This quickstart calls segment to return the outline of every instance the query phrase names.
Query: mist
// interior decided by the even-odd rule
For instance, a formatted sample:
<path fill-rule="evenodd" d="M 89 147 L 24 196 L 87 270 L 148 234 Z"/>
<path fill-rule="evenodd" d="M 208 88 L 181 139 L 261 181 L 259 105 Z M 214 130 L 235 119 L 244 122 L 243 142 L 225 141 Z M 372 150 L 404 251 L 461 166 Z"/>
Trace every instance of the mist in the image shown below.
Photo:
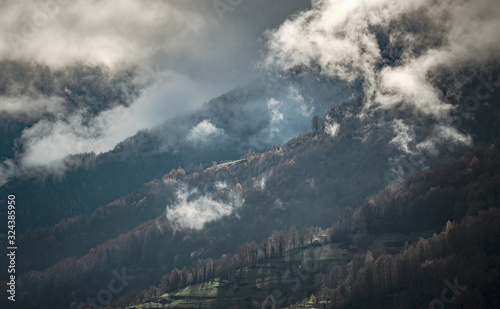
<path fill-rule="evenodd" d="M 9 1 L 1 3 L 0 18 L 3 31 L 0 35 L 0 63 L 1 67 L 0 108 L 2 118 L 25 129 L 5 132 L 0 166 L 3 184 L 12 177 L 26 173 L 32 168 L 45 167 L 58 173 L 64 173 L 66 158 L 79 153 L 104 153 L 113 149 L 117 144 L 141 130 L 150 129 L 182 115 L 186 115 L 200 108 L 204 103 L 237 87 L 254 81 L 260 74 L 257 64 L 260 60 L 263 43 L 262 34 L 265 29 L 276 26 L 289 15 L 309 6 L 307 0 L 279 1 L 270 6 L 264 1 L 245 2 L 222 10 L 209 1 L 199 2 L 157 1 L 146 3 L 135 1 L 51 1 L 36 3 L 25 1 Z"/>
<path fill-rule="evenodd" d="M 365 108 L 359 117 L 373 117 L 374 111 L 408 107 L 418 114 L 435 120 L 434 134 L 420 141 L 412 135 L 413 125 L 406 119 L 394 119 L 390 125 L 395 136 L 391 143 L 404 153 L 437 152 L 435 144 L 443 141 L 470 146 L 473 137 L 453 126 L 451 116 L 457 108 L 447 100 L 450 95 L 460 99 L 460 88 L 472 78 L 463 73 L 467 67 L 481 67 L 498 60 L 500 44 L 495 32 L 498 27 L 499 3 L 490 0 L 436 3 L 424 0 L 408 3 L 385 0 L 367 1 L 245 1 L 229 6 L 214 2 L 157 1 L 146 3 L 131 1 L 53 2 L 45 5 L 22 1 L 1 3 L 2 27 L 7 30 L 0 36 L 0 63 L 3 69 L 0 75 L 0 112 L 13 129 L 3 133 L 0 184 L 40 166 L 57 174 L 63 174 L 71 156 L 83 153 L 101 154 L 111 151 L 138 152 L 142 137 L 159 142 L 149 152 L 178 152 L 180 147 L 199 149 L 214 147 L 236 150 L 242 156 L 249 150 L 260 152 L 270 146 L 282 143 L 309 130 L 312 116 L 323 116 L 328 109 L 363 93 Z M 336 123 L 327 123 L 325 129 L 334 137 L 341 127 Z M 442 77 L 451 71 L 455 81 L 443 86 Z"/>
<path fill-rule="evenodd" d="M 179 187 L 176 192 L 177 200 L 177 204 L 167 206 L 166 211 L 166 216 L 174 230 L 175 231 L 189 229 L 199 230 L 204 228 L 206 224 L 222 219 L 233 214 L 244 205 L 244 199 L 240 196 L 241 192 L 236 189 L 229 189 L 226 184 L 216 183 L 217 192 L 209 194 L 203 194 L 196 189 L 190 189 L 184 184 Z"/>
<path fill-rule="evenodd" d="M 313 1 L 313 7 L 290 18 L 277 28 L 266 32 L 268 52 L 265 59 L 265 66 L 285 71 L 306 70 L 327 78 L 336 78 L 349 84 L 361 83 L 364 95 L 364 108 L 359 117 L 371 120 L 371 126 L 389 125 L 396 137 L 389 143 L 398 147 L 403 154 L 414 154 L 424 152 L 438 154 L 438 145 L 448 143 L 470 147 L 474 143 L 471 135 L 460 130 L 453 121 L 458 108 L 456 102 L 463 100 L 461 89 L 477 77 L 480 82 L 482 77 L 469 72 L 477 70 L 490 73 L 491 65 L 499 62 L 500 40 L 496 32 L 500 25 L 498 17 L 500 10 L 500 2 L 491 0 L 471 1 L 429 1 L 425 0 L 405 2 L 387 0 L 367 1 L 327 1 Z M 419 139 L 414 136 L 414 121 L 423 117 L 432 122 L 431 134 Z M 413 113 L 413 118 L 387 120 L 376 116 L 382 110 L 403 110 L 404 108 Z M 490 84 L 481 82 L 486 88 Z"/>

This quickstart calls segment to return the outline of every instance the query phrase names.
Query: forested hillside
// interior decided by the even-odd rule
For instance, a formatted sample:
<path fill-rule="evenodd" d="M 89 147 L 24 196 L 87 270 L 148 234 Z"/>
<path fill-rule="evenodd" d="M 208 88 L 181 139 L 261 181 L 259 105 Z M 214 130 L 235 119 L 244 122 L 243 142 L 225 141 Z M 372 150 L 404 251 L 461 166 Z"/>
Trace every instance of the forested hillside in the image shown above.
<path fill-rule="evenodd" d="M 346 309 L 361 308 L 500 308 L 500 35 L 500 0 L 375 0 L 222 0 L 190 1 L 164 0 L 34 1 L 0 1 L 0 99 L 0 217 L 0 244 L 6 252 L 0 256 L 1 309 L 273 308 Z"/>
<path fill-rule="evenodd" d="M 381 191 L 353 213 L 347 212 L 327 229 L 311 228 L 298 231 L 294 226 L 288 231 L 275 231 L 262 243 L 244 243 L 237 252 L 215 259 L 198 260 L 191 268 L 175 269 L 165 275 L 158 286 L 145 289 L 137 294 L 133 303 L 140 305 L 145 303 L 144 308 L 161 304 L 167 308 L 177 299 L 181 299 L 179 306 L 184 307 L 182 300 L 196 296 L 188 291 L 173 298 L 172 292 L 197 283 L 216 281 L 230 283 L 234 295 L 240 288 L 247 290 L 248 299 L 239 300 L 230 298 L 217 305 L 229 308 L 233 306 L 250 308 L 266 304 L 274 307 L 367 308 L 411 308 L 427 307 L 429 303 L 446 303 L 452 308 L 494 308 L 499 305 L 500 243 L 498 239 L 500 212 L 499 182 L 500 178 L 500 138 L 496 143 L 469 153 L 453 164 L 415 173 L 403 182 Z M 282 268 L 290 274 L 275 277 L 269 273 L 267 285 L 257 284 L 253 290 L 248 286 L 246 271 L 263 268 L 267 262 L 280 268 L 277 257 L 287 265 Z M 328 247 L 330 243 L 353 248 L 349 254 L 341 253 L 345 258 L 334 260 L 340 249 L 322 251 L 314 250 L 315 246 Z M 435 231 L 431 237 L 416 239 L 412 235 L 425 235 Z M 302 259 L 294 260 L 297 250 L 304 251 Z M 400 241 L 408 238 L 412 243 Z M 225 285 L 219 284 L 219 291 Z"/>
<path fill-rule="evenodd" d="M 286 251 L 307 246 L 320 234 L 328 234 L 329 242 L 333 239 L 367 249 L 372 237 L 384 232 L 404 233 L 432 229 L 439 232 L 447 220 L 458 220 L 467 215 L 473 215 L 495 204 L 496 163 L 498 159 L 497 148 L 493 145 L 466 156 L 452 165 L 415 173 L 403 183 L 393 183 L 383 191 L 376 193 L 387 185 L 388 172 L 393 166 L 385 159 L 397 153 L 397 147 L 379 147 L 380 140 L 389 145 L 391 136 L 387 135 L 387 128 L 381 127 L 377 144 L 363 139 L 364 121 L 352 116 L 361 107 L 361 97 L 334 109 L 322 119 L 313 120 L 313 130 L 263 154 L 250 152 L 240 161 L 217 164 L 208 168 L 176 169 L 129 195 L 97 209 L 92 216 L 82 216 L 66 219 L 52 227 L 27 232 L 22 238 L 34 255 L 51 250 L 45 259 L 28 259 L 19 261 L 26 273 L 20 280 L 27 304 L 43 302 L 60 306 L 78 300 L 79 296 L 97 293 L 92 282 L 105 281 L 111 270 L 125 267 L 136 279 L 127 287 L 132 294 L 154 282 L 160 282 L 164 273 L 174 268 L 190 267 L 200 258 L 217 259 L 222 254 L 234 252 L 245 242 L 257 256 L 246 258 L 252 263 L 262 258 L 280 256 Z M 56 288 L 74 292 L 70 298 L 51 299 L 48 295 L 55 293 Z M 297 225 L 300 232 L 294 245 L 287 244 L 284 235 L 293 235 L 292 225 Z M 197 277 L 191 274 L 193 282 L 222 276 L 214 270 Z M 192 226 L 193 218 L 184 215 L 192 211 L 204 218 Z M 487 181 L 479 195 L 468 192 L 479 186 L 477 181 Z M 333 116 L 340 126 L 333 136 L 329 130 Z M 80 278 L 89 278 L 88 288 L 83 288 Z M 449 160 L 458 154 L 454 152 L 438 159 Z M 178 289 L 190 281 L 186 281 L 175 288 L 163 285 L 165 289 Z M 228 265 L 243 265 L 241 261 L 230 261 Z M 426 164 L 440 164 L 430 159 Z M 460 202 L 465 195 L 466 203 Z"/>

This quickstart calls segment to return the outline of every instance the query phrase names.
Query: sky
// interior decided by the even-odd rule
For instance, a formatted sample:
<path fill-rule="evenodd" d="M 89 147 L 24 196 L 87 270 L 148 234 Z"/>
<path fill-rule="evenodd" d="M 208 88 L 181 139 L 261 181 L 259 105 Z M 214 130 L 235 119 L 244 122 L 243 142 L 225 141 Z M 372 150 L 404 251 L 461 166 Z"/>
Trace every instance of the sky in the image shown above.
<path fill-rule="evenodd" d="M 86 152 L 99 153 L 109 151 L 118 143 L 142 129 L 151 128 L 168 120 L 198 108 L 207 101 L 257 78 L 260 71 L 258 64 L 262 57 L 263 33 L 266 29 L 276 27 L 289 15 L 311 6 L 306 0 L 250 1 L 139 1 L 135 0 L 97 1 L 1 1 L 0 9 L 0 64 L 4 69 L 0 74 L 3 85 L 0 95 L 0 114 L 9 119 L 23 122 L 27 125 L 17 138 L 15 155 L 6 159 L 0 166 L 4 179 L 15 175 L 24 169 L 46 165 L 57 170 L 66 156 Z M 98 68 L 96 73 L 87 67 Z"/>
<path fill-rule="evenodd" d="M 361 83 L 365 96 L 365 107 L 392 108 L 402 102 L 419 112 L 439 120 L 434 135 L 410 149 L 413 127 L 399 119 L 394 119 L 395 144 L 408 153 L 432 148 L 436 140 L 470 144 L 471 138 L 454 128 L 449 117 L 454 108 L 448 101 L 449 96 L 460 97 L 458 90 L 469 78 L 463 71 L 469 67 L 486 67 L 499 60 L 500 2 L 495 0 L 418 0 L 412 1 L 376 0 L 272 0 L 140 1 L 136 0 L 84 1 L 1 1 L 0 9 L 0 116 L 26 124 L 16 138 L 14 156 L 6 157 L 0 165 L 0 185 L 26 168 L 45 166 L 57 168 L 68 155 L 89 152 L 101 153 L 111 150 L 118 143 L 140 130 L 154 127 L 168 120 L 197 109 L 205 102 L 238 87 L 273 74 L 286 74 L 296 69 L 313 72 L 319 77 L 349 84 Z M 201 144 L 200 136 L 218 136 L 225 132 L 206 119 L 198 124 L 189 138 Z M 285 116 L 282 101 L 271 97 L 267 103 L 272 121 L 270 133 Z M 439 80 L 450 71 L 454 79 L 443 94 Z M 334 135 L 339 125 L 329 124 L 329 132 Z M 302 112 L 306 116 L 314 116 L 306 107 Z M 289 96 L 302 97 L 291 88 Z"/>
<path fill-rule="evenodd" d="M 406 153 L 435 150 L 435 143 L 446 141 L 467 145 L 472 143 L 471 137 L 459 132 L 452 124 L 451 112 L 457 108 L 450 103 L 451 99 L 461 100 L 459 88 L 471 79 L 464 71 L 468 68 L 475 68 L 487 72 L 497 63 L 500 57 L 500 38 L 497 33 L 500 28 L 500 2 L 493 0 L 480 0 L 440 1 L 426 0 L 406 1 L 384 0 L 313 0 L 313 7 L 289 18 L 280 27 L 267 32 L 268 51 L 265 62 L 270 66 L 277 66 L 284 70 L 300 67 L 316 71 L 318 75 L 337 78 L 347 82 L 360 81 L 363 85 L 366 109 L 389 109 L 403 103 L 417 112 L 437 120 L 434 134 L 416 145 L 415 149 L 409 149 L 408 145 L 412 140 L 412 128 L 398 119 L 394 119 L 393 128 L 397 135 L 393 141 Z M 500 86 L 499 80 L 495 80 L 493 85 L 485 85 L 481 90 L 483 94 L 491 88 Z M 440 81 L 451 78 L 454 82 L 444 87 Z"/>

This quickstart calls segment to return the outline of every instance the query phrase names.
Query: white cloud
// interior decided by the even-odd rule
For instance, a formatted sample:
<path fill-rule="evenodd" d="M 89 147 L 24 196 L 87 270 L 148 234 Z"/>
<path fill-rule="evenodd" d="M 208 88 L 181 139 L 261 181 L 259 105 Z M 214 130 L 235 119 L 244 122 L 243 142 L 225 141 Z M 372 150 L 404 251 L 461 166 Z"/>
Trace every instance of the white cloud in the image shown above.
<path fill-rule="evenodd" d="M 328 134 L 332 137 L 335 137 L 338 132 L 339 128 L 340 128 L 340 124 L 333 122 L 331 123 L 326 123 L 325 125 L 325 129 L 327 133 Z"/>
<path fill-rule="evenodd" d="M 428 72 L 425 68 L 417 68 L 421 64 L 416 62 L 404 67 L 399 67 L 393 68 L 389 67 L 385 67 L 380 73 L 378 88 L 374 91 L 376 94 L 376 103 L 380 103 L 385 108 L 389 108 L 399 103 L 404 102 L 413 105 L 426 114 L 433 115 L 439 117 L 446 116 L 453 106 L 442 101 L 438 90 L 431 86 L 430 82 L 425 78 Z"/>
<path fill-rule="evenodd" d="M 330 78 L 338 79 L 351 83 L 362 83 L 365 96 L 365 107 L 363 114 L 379 109 L 388 109 L 398 106 L 412 107 L 419 116 L 424 115 L 438 120 L 438 124 L 429 128 L 429 135 L 416 145 L 410 146 L 415 137 L 412 126 L 397 119 L 392 125 L 397 136 L 390 142 L 408 154 L 415 154 L 423 151 L 433 155 L 439 154 L 438 145 L 450 144 L 472 145 L 472 137 L 460 132 L 451 125 L 450 115 L 454 107 L 444 98 L 442 90 L 437 87 L 441 82 L 438 78 L 445 68 L 455 72 L 468 67 L 481 67 L 500 60 L 500 37 L 497 32 L 500 27 L 500 1 L 492 0 L 435 1 L 431 0 L 402 1 L 394 0 L 317 0 L 312 2 L 312 8 L 290 18 L 279 27 L 267 33 L 268 51 L 265 61 L 266 65 L 284 70 L 299 69 L 309 69 Z M 445 92 L 460 98 L 459 90 L 469 77 L 457 76 Z M 327 132 L 334 136 L 338 128 L 327 125 Z"/>
<path fill-rule="evenodd" d="M 147 129 L 200 106 L 207 101 L 252 80 L 255 75 L 254 66 L 259 57 L 259 49 L 263 41 L 258 39 L 264 28 L 280 22 L 287 14 L 307 5 L 306 0 L 280 0 L 284 5 L 277 5 L 275 9 L 261 10 L 269 4 L 264 1 L 253 1 L 245 4 L 246 9 L 236 10 L 221 23 L 211 1 L 201 1 L 194 4 L 190 1 L 163 0 L 141 1 L 137 0 L 35 1 L 0 1 L 0 62 L 32 63 L 35 73 L 42 73 L 47 68 L 53 72 L 61 72 L 82 64 L 105 70 L 111 76 L 131 67 L 144 74 L 131 81 L 137 85 L 142 85 L 145 79 L 150 82 L 150 88 L 144 90 L 144 95 L 127 107 L 117 107 L 99 114 L 82 116 L 85 111 L 77 110 L 56 97 L 19 97 L 0 98 L 0 112 L 5 112 L 14 117 L 24 117 L 39 121 L 23 132 L 20 141 L 25 152 L 16 154 L 15 166 L 22 170 L 27 166 L 34 167 L 45 164 L 62 166 L 65 156 L 84 151 L 102 152 L 112 149 L 117 143 L 143 129 Z M 203 138 L 203 131 L 213 138 L 209 126 L 198 132 L 192 131 L 194 139 Z M 59 80 L 54 83 L 56 93 L 62 89 Z M 39 119 L 45 112 L 53 116 L 49 119 Z M 22 91 L 39 91 L 19 85 Z M 64 97 L 72 90 L 75 94 L 79 89 L 68 89 Z M 5 161 L 4 166 L 12 166 L 11 162 Z M 75 72 L 69 70 L 68 79 Z M 218 128 L 214 133 L 221 133 Z"/>
<path fill-rule="evenodd" d="M 396 145 L 399 149 L 408 154 L 413 153 L 410 149 L 409 143 L 414 140 L 414 134 L 413 130 L 400 119 L 393 120 L 392 126 L 394 131 L 397 135 L 389 142 Z"/>
<path fill-rule="evenodd" d="M 242 46 L 235 44 L 237 35 L 220 23 L 210 3 L 201 3 L 195 6 L 187 3 L 174 1 L 151 1 L 147 3 L 135 0 L 87 1 L 20 1 L 0 2 L 0 61 L 33 64 L 33 70 L 49 70 L 60 73 L 81 63 L 101 68 L 112 76 L 122 73 L 123 68 L 135 68 L 135 73 L 142 73 L 132 82 L 140 88 L 146 80 L 151 86 L 143 90 L 143 95 L 127 107 L 116 107 L 96 115 L 84 115 L 87 111 L 70 108 L 64 97 L 22 96 L 0 97 L 0 112 L 8 113 L 10 118 L 28 119 L 35 122 L 33 126 L 25 129 L 19 139 L 23 152 L 16 154 L 14 165 L 4 162 L 5 166 L 16 166 L 16 172 L 47 164 L 62 167 L 65 156 L 85 152 L 103 152 L 113 149 L 116 144 L 140 130 L 150 128 L 196 108 L 208 100 L 233 88 L 240 80 L 231 76 L 229 81 L 224 76 L 229 76 L 220 64 L 222 58 L 229 62 L 235 60 L 232 53 Z M 36 94 L 36 90 L 20 83 L 11 87 L 22 89 Z M 210 79 L 202 75 L 216 66 L 221 74 L 211 74 Z M 58 87 L 63 80 L 50 81 Z M 50 7 L 44 7 L 43 3 L 51 3 Z M 43 118 L 44 114 L 50 114 L 51 118 Z M 228 48 L 228 42 L 234 43 Z"/>
<path fill-rule="evenodd" d="M 272 209 L 273 207 L 273 209 L 284 210 L 285 208 L 282 201 L 280 201 L 282 200 L 278 198 L 274 201 Z"/>
<path fill-rule="evenodd" d="M 296 87 L 291 86 L 289 90 L 291 90 L 290 91 L 288 98 L 292 101 L 290 102 L 292 103 L 288 105 L 296 106 L 297 112 L 304 117 L 311 117 L 315 109 L 311 102 L 307 102 Z"/>
<path fill-rule="evenodd" d="M 187 139 L 192 142 L 199 143 L 203 144 L 208 142 L 214 138 L 220 136 L 224 134 L 224 130 L 216 127 L 209 120 L 205 119 L 199 123 L 188 132 Z"/>
<path fill-rule="evenodd" d="M 265 190 L 266 188 L 266 184 L 268 179 L 273 175 L 273 171 L 271 170 L 261 174 L 259 178 L 255 184 L 256 187 L 261 190 Z"/>
<path fill-rule="evenodd" d="M 222 182 L 223 181 L 219 181 L 215 183 L 215 189 L 219 191 L 224 190 L 228 188 L 228 185 L 226 181 Z"/>
<path fill-rule="evenodd" d="M 279 101 L 273 98 L 272 98 L 268 100 L 268 104 L 267 105 L 270 110 L 271 110 L 276 107 L 282 106 L 282 102 Z"/>
<path fill-rule="evenodd" d="M 226 192 L 225 200 L 218 199 L 210 195 L 197 196 L 197 190 L 188 191 L 187 186 L 182 186 L 177 192 L 178 203 L 171 207 L 167 207 L 167 218 L 175 230 L 192 229 L 199 230 L 204 228 L 205 224 L 221 219 L 230 215 L 236 210 L 242 207 L 244 201 L 239 194 L 234 191 Z"/>
<path fill-rule="evenodd" d="M 271 118 L 270 125 L 268 130 L 271 137 L 278 135 L 280 131 L 280 128 L 284 119 L 284 115 L 282 111 L 283 107 L 283 102 L 277 100 L 273 98 L 272 98 L 268 100 L 267 106 L 269 110 Z"/>
<path fill-rule="evenodd" d="M 110 110 L 104 111 L 94 118 L 88 124 L 84 124 L 82 113 L 78 113 L 67 117 L 58 118 L 55 122 L 45 119 L 41 120 L 31 127 L 24 130 L 20 139 L 24 145 L 25 149 L 21 159 L 21 166 L 29 168 L 50 164 L 63 164 L 62 160 L 69 155 L 88 152 L 92 152 L 99 153 L 111 150 L 118 142 L 140 129 L 136 122 L 131 121 L 133 106 L 129 109 L 122 106 L 118 106 Z"/>
<path fill-rule="evenodd" d="M 28 97 L 0 97 L 0 111 L 8 112 L 11 117 L 17 117 L 39 119 L 34 125 L 23 130 L 22 134 L 18 141 L 23 145 L 23 153 L 19 154 L 17 164 L 21 170 L 40 166 L 49 165 L 59 170 L 64 167 L 64 160 L 67 156 L 87 152 L 100 153 L 110 151 L 120 142 L 142 129 L 151 128 L 167 120 L 183 114 L 197 106 L 206 98 L 215 94 L 210 87 L 203 88 L 203 84 L 199 84 L 199 92 L 195 94 L 187 94 L 182 87 L 194 87 L 194 83 L 186 76 L 173 73 L 169 75 L 160 88 L 156 85 L 149 89 L 139 98 L 128 107 L 120 105 L 104 111 L 89 119 L 85 116 L 86 110 L 80 110 L 70 113 L 65 108 L 62 98 L 56 97 L 40 97 L 35 99 Z M 222 129 L 215 128 L 210 122 L 205 121 L 201 123 L 190 132 L 189 138 L 194 141 L 207 139 L 223 133 Z M 55 117 L 49 118 L 39 118 L 46 112 Z M 183 102 L 183 104 L 173 104 L 178 102 Z"/>
<path fill-rule="evenodd" d="M 365 89 L 367 104 L 379 104 L 386 109 L 402 102 L 413 105 L 423 113 L 437 117 L 445 116 L 450 107 L 440 96 L 439 91 L 435 88 L 430 74 L 441 67 L 483 63 L 486 59 L 500 59 L 500 38 L 496 32 L 500 27 L 500 2 L 495 0 L 437 1 L 426 0 L 408 1 L 384 0 L 318 0 L 313 2 L 312 9 L 298 14 L 267 34 L 269 51 L 266 61 L 268 65 L 276 65 L 285 70 L 297 67 L 319 68 L 321 74 L 351 82 L 358 80 L 362 81 Z M 392 66 L 385 64 L 389 59 L 383 57 L 377 37 L 377 29 L 389 33 L 388 42 L 403 50 Z"/>
<path fill-rule="evenodd" d="M 433 156 L 436 156 L 440 153 L 436 145 L 451 142 L 468 146 L 472 145 L 473 141 L 471 135 L 465 135 L 461 133 L 456 129 L 452 127 L 444 125 L 437 125 L 433 130 L 432 134 L 426 139 L 420 143 L 415 146 L 418 151 L 426 152 Z"/>
<path fill-rule="evenodd" d="M 40 4 L 45 2 L 36 3 L 25 1 L 18 1 L 4 4 L 0 16 L 2 28 L 7 31 L 0 38 L 0 56 L 18 59 L 33 60 L 53 66 L 60 67 L 78 61 L 86 61 L 93 64 L 103 64 L 113 67 L 123 62 L 140 61 L 150 56 L 162 47 L 174 51 L 190 39 L 216 20 L 202 17 L 194 11 L 180 8 L 174 4 L 164 1 L 157 1 L 146 3 L 132 0 L 112 1 L 66 1 L 63 5 L 55 1 L 48 1 L 54 5 L 44 9 Z"/>
<path fill-rule="evenodd" d="M 42 96 L 36 99 L 25 96 L 19 96 L 15 97 L 0 97 L 0 112 L 7 113 L 11 117 L 21 118 L 25 120 L 37 119 L 46 114 L 56 115 L 60 113 L 64 112 L 63 99 L 59 97 L 44 97 Z"/>

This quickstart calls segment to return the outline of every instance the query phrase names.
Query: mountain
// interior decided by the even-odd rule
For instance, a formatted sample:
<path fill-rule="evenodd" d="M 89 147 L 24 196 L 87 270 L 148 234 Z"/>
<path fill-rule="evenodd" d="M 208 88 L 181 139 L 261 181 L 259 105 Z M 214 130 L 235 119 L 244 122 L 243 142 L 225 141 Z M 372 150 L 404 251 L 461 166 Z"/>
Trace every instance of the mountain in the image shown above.
<path fill-rule="evenodd" d="M 306 72 L 291 77 L 261 82 L 231 91 L 206 103 L 198 110 L 181 117 L 172 119 L 153 129 L 141 131 L 120 143 L 111 151 L 98 154 L 92 153 L 84 153 L 70 156 L 64 160 L 64 171 L 54 173 L 48 168 L 42 167 L 32 168 L 26 173 L 12 179 L 1 189 L 6 192 L 17 193 L 22 204 L 26 205 L 19 213 L 24 219 L 19 223 L 18 230 L 23 231 L 56 223 L 64 218 L 81 215 L 90 215 L 95 209 L 120 197 L 137 188 L 154 177 L 159 177 L 172 169 L 180 167 L 197 167 L 201 164 L 208 167 L 212 162 L 238 158 L 251 150 L 260 152 L 309 130 L 312 115 L 325 113 L 331 106 L 339 104 L 347 98 L 345 93 L 349 88 L 343 87 L 330 80 L 317 78 Z M 8 124 L 11 131 L 17 128 L 15 124 Z M 9 136 L 19 136 L 8 130 Z M 22 129 L 26 124 L 18 123 Z M 29 190 L 29 195 L 21 194 Z M 5 197 L 1 197 L 1 202 L 5 202 Z M 83 67 L 84 72 L 91 69 Z"/>
<path fill-rule="evenodd" d="M 0 151 L 0 217 L 8 224 L 0 225 L 0 244 L 7 250 L 0 257 L 1 308 L 124 309 L 165 308 L 500 308 L 500 248 L 499 235 L 500 203 L 500 0 L 420 1 L 281 0 L 145 1 L 0 1 Z"/>
<path fill-rule="evenodd" d="M 267 258 L 280 258 L 289 250 L 304 250 L 319 235 L 325 235 L 328 243 L 335 242 L 340 246 L 351 244 L 365 256 L 368 249 L 374 258 L 393 251 L 401 242 L 400 237 L 393 240 L 396 244 L 386 250 L 373 246 L 381 233 L 423 233 L 442 230 L 447 220 L 459 220 L 468 215 L 473 216 L 494 206 L 498 144 L 488 144 L 495 138 L 499 123 L 498 95 L 495 91 L 492 103 L 481 105 L 467 118 L 461 120 L 461 130 L 467 132 L 477 146 L 486 146 L 450 165 L 438 167 L 456 160 L 475 146 L 457 137 L 440 136 L 435 129 L 444 127 L 440 120 L 418 112 L 405 105 L 390 110 L 366 109 L 363 95 L 332 108 L 321 118 L 313 117 L 310 131 L 261 153 L 249 151 L 245 156 L 209 165 L 180 167 L 152 180 L 130 193 L 98 208 L 90 215 L 69 216 L 57 224 L 28 231 L 19 238 L 25 247 L 19 251 L 18 266 L 22 273 L 18 282 L 22 303 L 27 306 L 64 307 L 77 306 L 102 290 L 102 284 L 122 272 L 133 278 L 113 301 L 128 305 L 148 298 L 140 290 L 163 281 L 157 291 L 175 291 L 195 282 L 219 278 L 238 265 L 243 266 L 231 252 L 241 252 L 242 246 L 249 246 L 256 255 L 247 262 L 252 264 Z M 214 265 L 210 273 L 196 276 L 192 267 L 198 263 Z M 224 117 L 210 118 L 215 127 L 228 130 L 222 119 L 228 122 L 234 118 L 235 112 Z M 310 297 L 322 285 L 313 283 L 307 290 L 297 292 L 296 302 L 303 296 Z M 217 101 L 225 107 L 235 99 L 234 92 L 209 104 L 209 110 Z M 136 143 L 130 139 L 106 156 L 111 156 Z M 298 239 L 292 247 L 284 240 L 295 228 Z M 339 287 L 343 305 L 355 300 L 342 293 L 346 287 Z M 485 188 L 481 194 L 472 195 L 467 191 L 477 187 Z M 474 84 L 463 87 L 464 94 L 474 93 Z M 348 263 L 361 257 L 349 254 L 346 258 Z M 161 143 L 146 143 L 146 149 Z M 466 204 L 460 202 L 461 196 L 469 199 Z M 404 182 L 400 181 L 417 171 Z M 359 263 L 354 274 L 361 270 Z M 206 114 L 193 122 L 206 118 Z M 434 169 L 416 172 L 429 167 Z"/>

